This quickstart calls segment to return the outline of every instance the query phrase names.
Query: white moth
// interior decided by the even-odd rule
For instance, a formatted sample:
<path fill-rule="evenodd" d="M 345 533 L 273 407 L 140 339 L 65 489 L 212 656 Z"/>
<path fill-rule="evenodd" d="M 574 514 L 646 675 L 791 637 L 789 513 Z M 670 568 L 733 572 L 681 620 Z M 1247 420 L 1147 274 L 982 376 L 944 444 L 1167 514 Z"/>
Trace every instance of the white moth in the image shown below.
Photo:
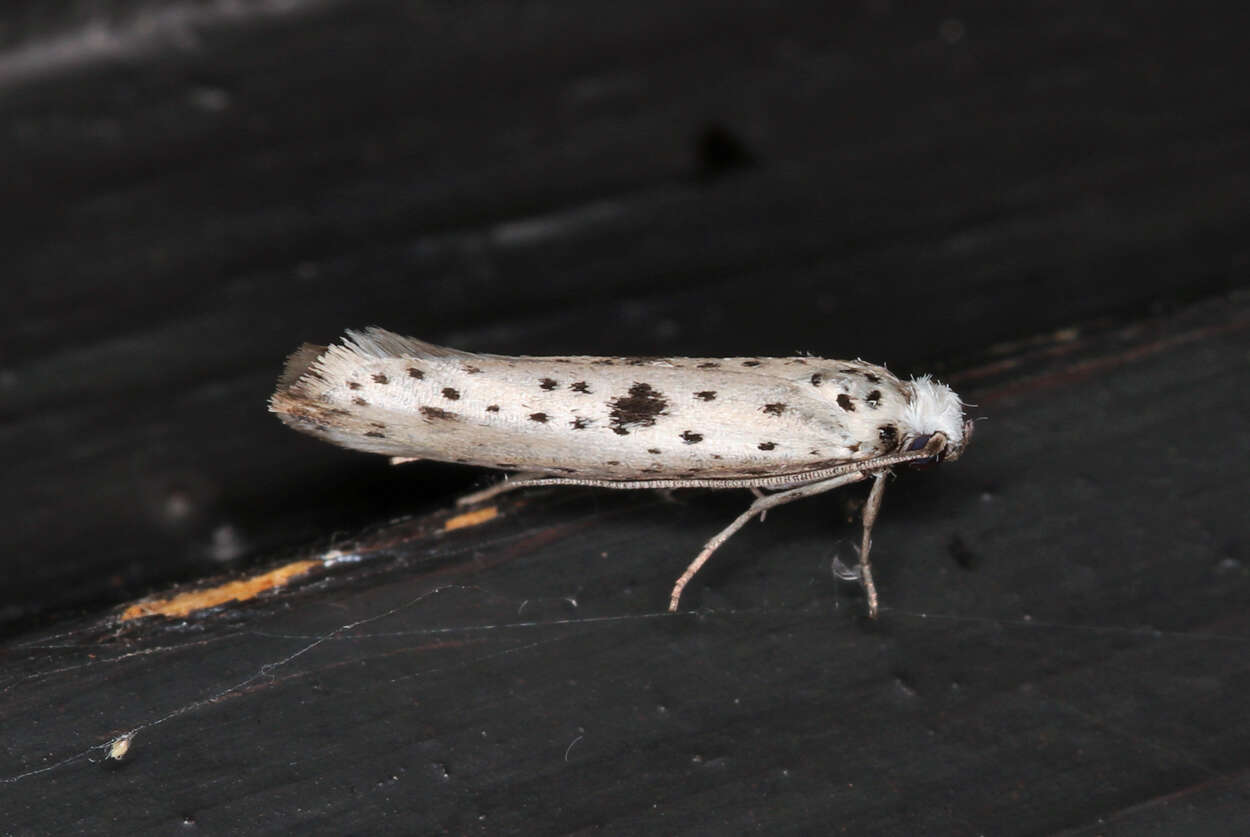
<path fill-rule="evenodd" d="M 328 347 L 304 345 L 290 357 L 269 406 L 288 426 L 347 448 L 389 455 L 394 463 L 425 459 L 505 469 L 519 475 L 459 501 L 470 504 L 518 487 L 577 484 L 610 488 L 748 488 L 758 498 L 743 514 L 711 540 L 679 578 L 671 594 L 670 610 L 676 611 L 683 588 L 716 549 L 753 517 L 779 505 L 873 477 L 874 483 L 864 509 L 859 575 L 873 617 L 879 605 L 869 563 L 870 534 L 881 502 L 885 477 L 895 465 L 957 459 L 970 439 L 972 424 L 964 419 L 962 402 L 950 388 L 925 376 L 904 382 L 876 364 L 809 357 L 753 358 L 510 357 L 446 349 L 370 327 Z"/>

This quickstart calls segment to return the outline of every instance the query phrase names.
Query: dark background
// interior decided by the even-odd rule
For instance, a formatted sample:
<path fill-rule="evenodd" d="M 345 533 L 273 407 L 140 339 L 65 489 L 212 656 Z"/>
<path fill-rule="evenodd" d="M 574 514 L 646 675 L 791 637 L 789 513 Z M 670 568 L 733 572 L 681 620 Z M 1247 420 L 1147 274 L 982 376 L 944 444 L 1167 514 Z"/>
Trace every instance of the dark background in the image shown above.
<path fill-rule="evenodd" d="M 0 805 L 4 833 L 147 832 L 506 833 L 1241 834 L 1250 812 L 1250 575 L 1245 507 L 1250 464 L 1250 106 L 1244 5 L 1165 3 L 680 3 L 120 2 L 13 3 L 0 15 L 0 443 L 4 468 L 0 609 Z M 859 592 L 831 575 L 833 557 L 851 562 L 859 487 L 776 511 L 734 538 L 688 589 L 681 615 L 664 614 L 669 586 L 704 540 L 746 506 L 747 493 L 541 491 L 507 497 L 492 521 L 452 531 L 453 498 L 492 475 L 428 462 L 399 468 L 289 432 L 264 407 L 286 353 L 371 323 L 465 349 L 512 353 L 857 356 L 949 380 L 984 419 L 963 461 L 894 479 L 875 538 L 882 618 L 866 621 Z M 179 617 L 121 618 L 137 598 L 257 577 L 301 559 L 318 566 L 285 588 Z M 109 743 L 130 733 L 129 753 L 106 760 Z"/>

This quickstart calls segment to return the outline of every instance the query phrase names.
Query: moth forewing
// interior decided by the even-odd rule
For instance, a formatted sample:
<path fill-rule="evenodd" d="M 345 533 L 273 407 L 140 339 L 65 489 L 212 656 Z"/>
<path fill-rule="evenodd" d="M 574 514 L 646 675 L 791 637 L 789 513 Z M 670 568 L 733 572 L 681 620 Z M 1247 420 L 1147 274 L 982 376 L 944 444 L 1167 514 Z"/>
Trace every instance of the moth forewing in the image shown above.
<path fill-rule="evenodd" d="M 667 358 L 503 356 L 456 351 L 371 327 L 327 348 L 306 345 L 290 357 L 269 406 L 288 426 L 345 447 L 388 455 L 396 462 L 426 459 L 498 468 L 525 475 L 464 499 L 477 501 L 510 489 L 538 485 L 584 485 L 614 488 L 771 488 L 778 492 L 758 498 L 745 514 L 710 541 L 673 590 L 673 610 L 684 585 L 713 551 L 751 517 L 775 506 L 876 475 L 873 500 L 879 506 L 882 475 L 897 464 L 959 456 L 968 438 L 961 401 L 948 387 L 924 377 L 905 382 L 873 363 L 805 357 Z M 872 515 L 865 513 L 861 574 L 873 614 L 877 605 L 867 558 Z"/>

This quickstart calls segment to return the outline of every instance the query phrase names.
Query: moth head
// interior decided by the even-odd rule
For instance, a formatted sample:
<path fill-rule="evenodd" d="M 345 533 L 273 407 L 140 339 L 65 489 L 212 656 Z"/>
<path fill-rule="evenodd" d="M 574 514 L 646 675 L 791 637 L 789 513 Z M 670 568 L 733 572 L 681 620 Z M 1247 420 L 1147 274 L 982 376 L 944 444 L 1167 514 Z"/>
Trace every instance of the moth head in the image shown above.
<path fill-rule="evenodd" d="M 965 419 L 962 400 L 949 387 L 925 375 L 911 380 L 906 386 L 911 390 L 900 420 L 901 437 L 899 451 L 932 450 L 932 461 L 955 460 L 961 455 L 971 436 L 972 422 Z"/>

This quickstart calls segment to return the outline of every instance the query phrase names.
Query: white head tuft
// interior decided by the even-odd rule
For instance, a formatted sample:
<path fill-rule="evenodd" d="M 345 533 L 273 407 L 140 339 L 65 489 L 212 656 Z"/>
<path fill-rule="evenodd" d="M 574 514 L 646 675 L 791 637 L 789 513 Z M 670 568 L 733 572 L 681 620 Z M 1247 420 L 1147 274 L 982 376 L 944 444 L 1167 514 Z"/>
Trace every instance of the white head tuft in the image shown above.
<path fill-rule="evenodd" d="M 921 439 L 927 441 L 928 437 L 937 432 L 944 434 L 948 442 L 942 459 L 954 459 L 960 455 L 967 441 L 962 402 L 951 388 L 924 375 L 909 382 L 913 394 L 903 410 L 901 420 L 903 439 L 903 449 L 911 449 L 915 441 Z M 923 447 L 923 441 L 916 448 Z"/>

